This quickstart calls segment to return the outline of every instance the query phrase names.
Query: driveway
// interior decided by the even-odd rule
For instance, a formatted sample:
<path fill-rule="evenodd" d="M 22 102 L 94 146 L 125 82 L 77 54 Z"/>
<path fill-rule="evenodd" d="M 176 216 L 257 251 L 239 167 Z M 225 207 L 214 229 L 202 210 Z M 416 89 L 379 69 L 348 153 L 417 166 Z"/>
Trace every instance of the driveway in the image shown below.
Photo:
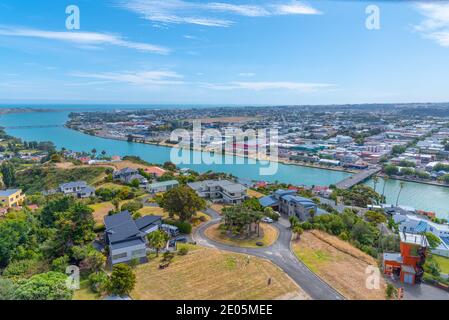
<path fill-rule="evenodd" d="M 220 222 L 221 216 L 212 209 L 208 209 L 203 212 L 208 214 L 212 219 L 198 228 L 193 235 L 193 240 L 198 244 L 206 247 L 210 247 L 242 254 L 246 254 L 267 259 L 277 265 L 293 279 L 312 299 L 319 300 L 342 300 L 345 298 L 323 281 L 312 272 L 301 262 L 295 256 L 290 249 L 290 245 L 292 234 L 289 228 L 289 224 L 288 220 L 282 217 L 279 221 L 273 224 L 279 231 L 279 237 L 277 241 L 269 247 L 261 248 L 244 248 L 227 245 L 213 241 L 206 237 L 204 233 L 207 228 Z"/>

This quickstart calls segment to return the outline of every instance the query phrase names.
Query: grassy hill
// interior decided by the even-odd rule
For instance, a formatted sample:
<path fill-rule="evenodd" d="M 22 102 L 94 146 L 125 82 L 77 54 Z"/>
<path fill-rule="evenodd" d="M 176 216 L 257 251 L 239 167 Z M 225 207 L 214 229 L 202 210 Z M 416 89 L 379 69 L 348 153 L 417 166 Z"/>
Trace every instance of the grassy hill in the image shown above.
<path fill-rule="evenodd" d="M 70 169 L 64 169 L 40 167 L 33 167 L 16 173 L 17 185 L 29 194 L 55 188 L 60 184 L 66 182 L 82 180 L 87 182 L 92 183 L 100 178 L 103 174 L 104 176 L 105 168 L 101 167 L 81 167 Z"/>

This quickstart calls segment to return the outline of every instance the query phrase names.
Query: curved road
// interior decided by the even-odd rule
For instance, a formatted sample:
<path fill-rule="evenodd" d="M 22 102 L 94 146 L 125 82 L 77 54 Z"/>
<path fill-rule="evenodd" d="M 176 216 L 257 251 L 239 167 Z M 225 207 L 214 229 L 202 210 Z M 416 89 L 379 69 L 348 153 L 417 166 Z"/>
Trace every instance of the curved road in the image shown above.
<path fill-rule="evenodd" d="M 203 246 L 216 248 L 222 250 L 251 255 L 267 259 L 277 265 L 293 279 L 312 299 L 321 300 L 341 300 L 345 298 L 323 281 L 312 272 L 299 260 L 295 256 L 290 249 L 290 245 L 292 234 L 289 228 L 289 224 L 287 220 L 283 218 L 274 224 L 279 230 L 279 237 L 277 241 L 269 247 L 261 248 L 244 248 L 232 246 L 216 242 L 206 237 L 204 233 L 206 229 L 212 225 L 219 223 L 221 216 L 213 210 L 208 209 L 203 212 L 212 218 L 210 221 L 200 226 L 195 232 L 193 236 L 194 241 Z"/>

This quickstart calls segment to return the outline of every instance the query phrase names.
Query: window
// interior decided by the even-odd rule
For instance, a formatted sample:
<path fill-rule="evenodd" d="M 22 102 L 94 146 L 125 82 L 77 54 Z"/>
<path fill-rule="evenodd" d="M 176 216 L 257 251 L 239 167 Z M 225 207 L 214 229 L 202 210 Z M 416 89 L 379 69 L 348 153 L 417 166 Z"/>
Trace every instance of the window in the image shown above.
<path fill-rule="evenodd" d="M 145 249 L 141 249 L 139 250 L 133 251 L 131 255 L 133 256 L 131 257 L 138 257 L 146 255 L 146 251 Z"/>
<path fill-rule="evenodd" d="M 112 260 L 115 260 L 125 258 L 127 257 L 127 253 L 125 253 L 127 252 L 115 255 L 112 256 Z"/>

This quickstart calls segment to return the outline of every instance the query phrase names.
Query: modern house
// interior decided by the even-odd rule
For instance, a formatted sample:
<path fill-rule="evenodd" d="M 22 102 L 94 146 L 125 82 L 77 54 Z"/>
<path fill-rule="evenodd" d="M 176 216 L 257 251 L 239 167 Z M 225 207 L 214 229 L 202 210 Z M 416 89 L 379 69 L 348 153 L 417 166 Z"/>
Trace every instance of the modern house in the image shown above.
<path fill-rule="evenodd" d="M 248 197 L 246 192 L 247 188 L 240 184 L 226 180 L 208 180 L 204 181 L 194 182 L 186 184 L 197 193 L 199 196 L 205 199 L 210 200 L 213 202 L 222 202 L 228 204 L 239 204 L 246 200 Z"/>
<path fill-rule="evenodd" d="M 277 190 L 273 194 L 259 199 L 259 203 L 264 207 L 272 207 L 276 211 L 289 216 L 296 216 L 302 221 L 308 220 L 312 215 L 320 215 L 327 214 L 327 212 L 319 208 L 315 202 L 310 199 L 298 196 L 296 190 Z"/>
<path fill-rule="evenodd" d="M 4 190 L 0 191 L 0 205 L 8 208 L 17 207 L 22 205 L 25 199 L 25 195 L 22 191 L 21 189 L 6 189 L 8 190 Z"/>
<path fill-rule="evenodd" d="M 427 232 L 429 232 L 440 238 L 441 242 L 435 249 L 432 249 L 432 253 L 442 256 L 449 257 L 449 225 L 445 224 L 438 224 L 431 221 L 428 218 L 411 214 L 394 214 L 393 217 L 393 221 L 399 225 L 399 230 L 405 232 L 415 234 L 421 234 Z"/>
<path fill-rule="evenodd" d="M 148 184 L 149 183 L 147 179 L 140 174 L 138 170 L 130 168 L 124 168 L 113 173 L 113 178 L 114 180 L 118 180 L 126 184 L 129 184 L 136 180 L 139 181 L 139 187 L 145 188 Z"/>
<path fill-rule="evenodd" d="M 146 188 L 148 192 L 154 194 L 158 193 L 165 192 L 179 186 L 179 182 L 175 180 L 169 180 L 171 181 L 167 181 L 155 183 L 149 185 L 148 184 Z"/>
<path fill-rule="evenodd" d="M 120 213 L 110 216 L 106 216 L 104 219 L 106 229 L 105 232 L 105 240 L 109 247 L 109 251 L 110 253 L 108 262 L 112 265 L 120 263 L 125 263 L 137 259 L 141 262 L 146 262 L 147 258 L 146 235 L 159 229 L 162 223 L 162 217 L 156 216 L 147 216 L 134 220 L 128 210 Z"/>
<path fill-rule="evenodd" d="M 427 239 L 424 235 L 412 234 L 404 232 L 400 232 L 400 253 L 383 253 L 383 269 L 384 273 L 391 276 L 398 277 L 401 282 L 409 284 L 416 284 L 421 283 L 424 272 L 423 266 L 425 262 L 427 253 L 427 249 L 429 245 Z"/>
<path fill-rule="evenodd" d="M 59 191 L 66 195 L 70 195 L 74 196 L 78 198 L 87 198 L 95 194 L 95 189 L 89 186 L 86 182 L 82 181 L 78 181 L 76 182 L 72 182 L 61 184 L 59 187 Z"/>

